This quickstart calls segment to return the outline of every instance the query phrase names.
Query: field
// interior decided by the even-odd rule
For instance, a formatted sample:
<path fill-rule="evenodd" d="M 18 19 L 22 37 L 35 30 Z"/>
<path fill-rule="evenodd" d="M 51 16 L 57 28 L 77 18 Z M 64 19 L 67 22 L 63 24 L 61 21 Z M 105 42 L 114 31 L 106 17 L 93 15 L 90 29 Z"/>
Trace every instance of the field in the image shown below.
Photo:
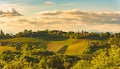
<path fill-rule="evenodd" d="M 87 48 L 89 40 L 77 40 L 77 41 L 73 43 L 73 44 L 69 46 L 65 53 L 65 54 L 70 55 L 76 55 L 74 56 L 82 54 L 85 49 Z"/>
<path fill-rule="evenodd" d="M 23 69 L 22 68 L 26 69 L 27 68 L 23 66 L 28 66 L 28 69 L 36 69 L 41 67 L 38 67 L 43 65 L 42 69 L 43 68 L 48 69 L 48 66 L 58 69 L 71 69 L 69 68 L 76 69 L 89 69 L 90 66 L 93 69 L 98 69 L 96 68 L 95 68 L 97 64 L 99 64 L 97 67 L 101 67 L 99 65 L 102 65 L 101 68 L 99 69 L 105 69 L 104 64 L 105 63 L 100 63 L 105 61 L 105 60 L 110 62 L 111 64 L 118 65 L 116 68 L 119 67 L 119 57 L 116 57 L 119 55 L 120 49 L 115 44 L 119 45 L 118 43 L 120 40 L 120 39 L 101 40 L 81 39 L 71 39 L 55 41 L 50 41 L 44 40 L 37 38 L 25 38 L 21 37 L 23 38 L 17 38 L 5 39 L 1 39 L 0 42 L 3 43 L 9 43 L 6 45 L 0 46 L 0 60 L 6 63 L 1 63 L 0 61 L 0 64 L 4 64 L 7 65 L 7 69 L 18 69 L 19 66 L 19 69 Z M 32 62 L 36 64 L 32 65 L 29 63 Z M 108 46 L 106 46 L 106 43 L 109 43 Z M 109 66 L 109 63 L 107 63 L 107 66 Z M 31 68 L 29 68 L 29 65 L 31 65 Z M 19 45 L 19 43 L 21 44 L 22 42 L 22 45 Z M 74 66 L 69 66 L 72 64 Z M 11 51 L 6 51 L 6 50 L 10 50 Z M 91 52 L 92 53 L 87 53 L 87 52 Z M 20 68 L 19 65 L 22 65 Z M 1 65 L 0 65 L 1 67 L 3 66 Z M 95 44 L 98 43 L 97 45 Z M 34 66 L 37 65 L 39 66 Z M 68 65 L 67 67 L 65 66 Z M 110 67 L 109 69 L 111 69 Z M 14 45 L 15 44 L 17 45 Z M 110 44 L 112 45 L 109 45 Z M 4 52 L 5 51 L 7 52 Z M 116 56 L 113 56 L 114 55 Z M 22 59 L 24 60 L 21 60 Z M 96 62 L 97 61 L 99 62 Z M 57 65 L 54 65 L 55 64 Z"/>
<path fill-rule="evenodd" d="M 68 39 L 68 40 L 54 41 L 48 41 L 47 48 L 48 51 L 51 51 L 57 53 L 69 55 L 76 55 L 74 56 L 78 55 L 81 55 L 84 50 L 85 50 L 88 45 L 88 42 L 90 42 L 90 40 L 84 39 Z M 8 39 L 0 40 L 0 42 L 30 42 L 34 43 L 38 42 L 42 42 L 42 44 L 46 44 L 44 40 L 39 39 L 35 38 L 11 38 L 13 39 Z M 4 46 L 0 46 L 0 52 L 7 50 L 13 50 L 11 51 L 15 50 L 14 47 Z"/>
<path fill-rule="evenodd" d="M 40 39 L 34 38 L 28 38 L 20 37 L 22 38 L 18 38 L 6 39 L 0 39 L 0 43 L 1 42 L 9 43 L 7 44 L 4 46 L 0 46 L 0 52 L 2 52 L 8 50 L 15 51 L 16 50 L 15 47 L 10 47 L 12 46 L 8 45 L 10 42 L 10 44 L 13 43 L 20 43 L 18 42 L 25 43 L 33 43 L 34 44 L 39 43 L 43 46 L 46 47 L 46 41 Z"/>
<path fill-rule="evenodd" d="M 0 46 L 0 52 L 1 52 L 8 50 L 15 51 L 17 50 L 13 47 L 5 46 Z"/>
<path fill-rule="evenodd" d="M 36 38 L 30 38 L 24 37 L 20 37 L 18 38 L 6 39 L 0 39 L 0 42 L 21 42 L 25 43 L 27 42 L 30 43 L 28 42 L 32 43 L 44 41 Z"/>
<path fill-rule="evenodd" d="M 68 55 L 79 56 L 79 55 L 83 55 L 83 51 L 88 47 L 88 43 L 92 41 L 96 41 L 95 40 L 81 39 L 71 39 L 56 41 L 48 41 L 47 43 L 47 41 L 35 38 L 11 38 L 13 39 L 8 39 L 0 40 L 0 42 L 16 42 L 31 43 L 40 43 L 43 45 L 41 46 L 46 46 L 47 44 L 47 50 L 50 51 L 57 53 Z M 5 46 L 0 46 L 0 50 L 2 51 L 7 50 L 14 50 L 14 48 L 13 47 Z"/>
<path fill-rule="evenodd" d="M 81 55 L 86 48 L 87 48 L 88 44 L 91 40 L 83 39 L 67 39 L 69 40 L 59 41 L 50 41 L 48 44 L 47 49 L 48 51 L 52 51 L 58 53 L 69 55 Z"/>

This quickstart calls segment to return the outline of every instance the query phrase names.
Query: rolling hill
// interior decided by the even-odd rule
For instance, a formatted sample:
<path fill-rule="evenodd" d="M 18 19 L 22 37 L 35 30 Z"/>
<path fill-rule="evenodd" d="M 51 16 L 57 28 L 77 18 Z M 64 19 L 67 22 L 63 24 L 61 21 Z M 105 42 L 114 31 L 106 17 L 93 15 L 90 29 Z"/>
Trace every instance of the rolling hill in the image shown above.
<path fill-rule="evenodd" d="M 19 42 L 28 43 L 26 42 L 31 43 L 35 43 L 45 41 L 40 39 L 35 38 L 31 38 L 23 37 L 18 37 L 20 38 L 16 38 L 6 39 L 0 39 L 0 42 Z"/>
<path fill-rule="evenodd" d="M 16 44 L 19 43 L 17 44 L 22 43 L 22 44 L 29 43 L 29 44 L 32 43 L 34 45 L 39 44 L 45 48 L 46 48 L 47 42 L 44 40 L 39 39 L 35 38 L 29 38 L 19 37 L 21 38 L 17 38 L 5 39 L 0 39 L 0 44 L 1 44 L 0 48 L 0 52 L 2 52 L 7 50 L 16 51 L 15 47 L 13 46 L 16 42 Z M 3 45 L 2 46 L 2 44 L 3 44 Z"/>
<path fill-rule="evenodd" d="M 47 50 L 50 51 L 52 51 L 58 53 L 69 55 L 79 55 L 87 48 L 88 44 L 88 42 L 92 41 L 91 40 L 83 39 L 84 40 L 80 39 L 79 40 L 77 39 L 67 39 L 69 40 L 57 41 L 52 41 L 48 42 Z"/>
<path fill-rule="evenodd" d="M 0 46 L 0 52 L 1 52 L 8 50 L 15 51 L 17 50 L 13 47 L 5 46 Z"/>
<path fill-rule="evenodd" d="M 107 42 L 107 40 L 97 40 L 83 39 L 67 39 L 69 40 L 57 41 L 49 41 L 47 46 L 47 50 L 50 51 L 57 53 L 68 55 L 77 56 L 84 55 L 83 51 L 84 52 L 88 47 L 88 44 L 91 42 L 100 42 L 98 43 L 103 44 Z"/>

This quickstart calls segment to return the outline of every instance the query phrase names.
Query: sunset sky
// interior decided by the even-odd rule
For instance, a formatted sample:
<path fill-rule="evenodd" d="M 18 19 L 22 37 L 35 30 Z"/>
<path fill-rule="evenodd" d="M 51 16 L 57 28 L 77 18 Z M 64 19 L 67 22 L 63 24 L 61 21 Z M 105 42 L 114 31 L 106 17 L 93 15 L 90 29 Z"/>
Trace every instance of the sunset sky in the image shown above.
<path fill-rule="evenodd" d="M 0 10 L 5 10 L 9 8 L 13 8 L 18 12 L 24 16 L 2 17 L 0 17 L 0 29 L 4 29 L 2 30 L 9 33 L 15 33 L 21 31 L 22 31 L 25 29 L 30 29 L 35 31 L 38 30 L 43 30 L 47 29 L 54 30 L 73 31 L 81 31 L 81 30 L 103 32 L 120 32 L 119 30 L 120 28 L 120 0 L 0 0 Z"/>
<path fill-rule="evenodd" d="M 106 11 L 110 10 L 108 11 L 120 11 L 119 4 L 120 1 L 118 0 L 0 0 L 0 9 L 5 9 L 11 7 L 16 9 L 22 13 L 24 13 L 24 15 L 30 15 L 35 13 L 37 12 L 44 11 L 48 10 L 46 11 L 55 10 L 64 10 L 77 9 L 91 11 L 100 11 L 104 10 Z"/>

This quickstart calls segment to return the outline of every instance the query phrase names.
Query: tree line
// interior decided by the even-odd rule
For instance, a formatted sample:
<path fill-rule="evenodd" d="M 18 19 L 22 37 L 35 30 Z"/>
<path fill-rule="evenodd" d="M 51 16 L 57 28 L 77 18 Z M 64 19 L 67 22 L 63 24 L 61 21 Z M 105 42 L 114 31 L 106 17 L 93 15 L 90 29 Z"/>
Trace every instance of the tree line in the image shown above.
<path fill-rule="evenodd" d="M 120 33 L 113 33 L 115 34 L 108 32 L 103 33 L 93 32 L 87 32 L 82 30 L 80 33 L 79 31 L 77 32 L 71 31 L 67 32 L 56 30 L 49 30 L 37 31 L 35 32 L 31 30 L 24 30 L 23 32 L 19 32 L 14 35 L 12 34 L 7 33 L 5 34 L 1 29 L 0 34 L 0 39 L 5 39 L 19 37 L 28 37 L 39 38 L 47 40 L 57 40 L 72 39 L 90 39 L 101 40 L 108 39 L 113 37 L 118 38 L 120 38 Z"/>

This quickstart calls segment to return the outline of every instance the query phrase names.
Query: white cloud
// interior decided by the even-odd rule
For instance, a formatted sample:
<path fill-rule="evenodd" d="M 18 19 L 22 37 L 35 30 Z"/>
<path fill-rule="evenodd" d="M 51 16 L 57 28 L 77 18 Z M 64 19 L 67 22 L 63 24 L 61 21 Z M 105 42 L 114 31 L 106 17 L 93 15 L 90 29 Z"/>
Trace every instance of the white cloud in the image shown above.
<path fill-rule="evenodd" d="M 37 13 L 35 16 L 27 17 L 21 16 L 21 17 L 5 18 L 0 18 L 0 29 L 2 29 L 9 32 L 13 32 L 14 30 L 14 32 L 23 31 L 25 29 L 40 30 L 51 29 L 69 31 L 76 31 L 80 30 L 78 31 L 84 30 L 91 31 L 108 32 L 120 32 L 119 30 L 120 28 L 120 13 L 116 12 L 92 12 L 77 10 L 64 10 L 62 11 L 45 11 Z"/>
<path fill-rule="evenodd" d="M 53 2 L 45 2 L 46 5 L 52 5 L 56 3 Z"/>
<path fill-rule="evenodd" d="M 4 10 L 9 8 L 13 8 L 17 10 L 19 12 L 24 15 L 31 15 L 35 13 L 37 11 L 47 8 L 46 6 L 44 7 L 36 5 L 29 5 L 19 4 L 15 4 L 9 3 L 11 4 L 7 3 L 3 3 L 5 4 L 0 4 L 0 10 Z M 33 11 L 33 9 L 34 9 L 34 10 Z"/>
<path fill-rule="evenodd" d="M 42 15 L 56 15 L 61 14 L 61 11 L 53 10 L 55 11 L 44 11 L 36 14 L 39 15 L 39 14 Z"/>
<path fill-rule="evenodd" d="M 95 23 L 98 24 L 102 24 L 106 23 L 111 24 L 119 24 L 120 20 L 119 21 L 120 15 L 120 13 L 118 12 L 92 12 L 77 10 L 66 10 L 68 11 L 64 10 L 66 11 L 49 11 L 41 12 L 37 15 L 39 16 L 48 17 L 50 18 L 51 17 L 55 18 L 54 17 L 57 19 L 58 18 L 69 18 L 67 19 L 72 18 L 74 20 L 79 20 L 80 19 L 84 22 L 88 23 L 92 24 L 90 23 L 95 24 Z"/>

